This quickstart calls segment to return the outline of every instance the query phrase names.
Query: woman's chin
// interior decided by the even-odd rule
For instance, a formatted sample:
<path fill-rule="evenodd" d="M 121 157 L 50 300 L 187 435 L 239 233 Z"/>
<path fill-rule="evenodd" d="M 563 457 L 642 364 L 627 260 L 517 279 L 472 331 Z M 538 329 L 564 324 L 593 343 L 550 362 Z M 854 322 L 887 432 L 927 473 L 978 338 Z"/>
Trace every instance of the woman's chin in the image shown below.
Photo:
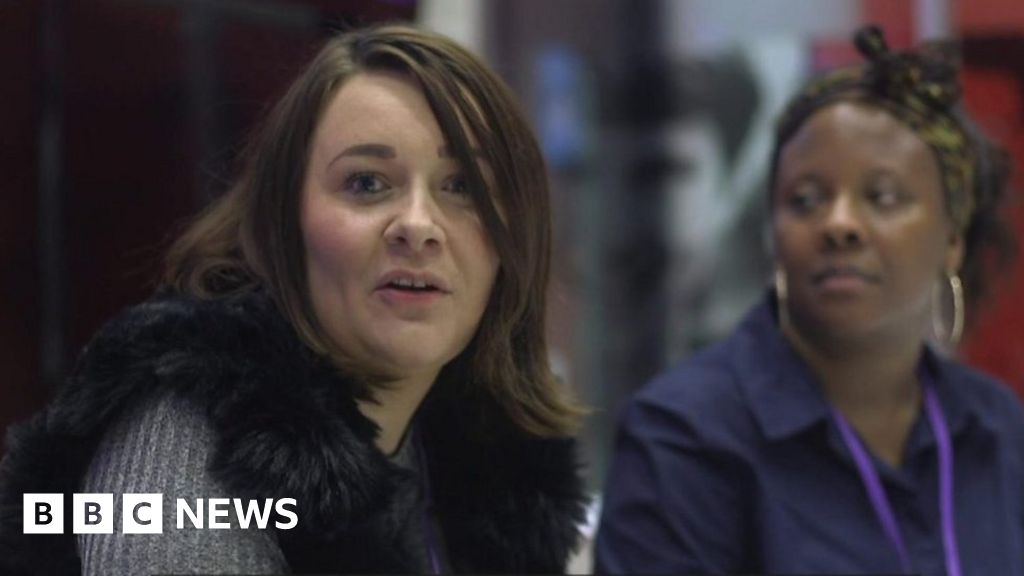
<path fill-rule="evenodd" d="M 877 335 L 882 325 L 875 316 L 863 310 L 832 310 L 817 310 L 816 313 L 803 315 L 795 318 L 795 327 L 803 338 L 811 343 L 838 342 L 849 342 L 854 343 L 860 340 L 871 338 Z"/>
<path fill-rule="evenodd" d="M 386 373 L 392 375 L 398 379 L 405 379 L 414 377 L 427 376 L 435 377 L 445 365 L 456 355 L 447 349 L 433 346 L 428 342 L 420 342 L 419 346 L 390 347 L 379 351 L 375 358 L 376 364 L 386 369 Z"/>

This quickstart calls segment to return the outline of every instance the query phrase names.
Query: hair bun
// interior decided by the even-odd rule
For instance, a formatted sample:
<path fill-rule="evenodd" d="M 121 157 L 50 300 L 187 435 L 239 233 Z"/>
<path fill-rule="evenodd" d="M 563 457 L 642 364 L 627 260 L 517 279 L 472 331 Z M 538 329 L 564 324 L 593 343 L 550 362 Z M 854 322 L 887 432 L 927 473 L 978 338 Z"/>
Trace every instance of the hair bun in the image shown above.
<path fill-rule="evenodd" d="M 874 24 L 865 26 L 857 30 L 854 39 L 854 43 L 859 52 L 868 60 L 874 62 L 880 61 L 886 58 L 891 53 L 881 28 Z"/>
<path fill-rule="evenodd" d="M 960 61 L 958 48 L 952 42 L 932 42 L 923 44 L 919 48 L 900 52 L 891 51 L 885 39 L 883 31 L 877 25 L 868 25 L 861 28 L 855 33 L 854 42 L 858 50 L 867 60 L 867 76 L 880 94 L 898 101 L 917 100 L 920 104 L 937 111 L 947 111 L 959 101 L 961 94 L 958 78 Z"/>

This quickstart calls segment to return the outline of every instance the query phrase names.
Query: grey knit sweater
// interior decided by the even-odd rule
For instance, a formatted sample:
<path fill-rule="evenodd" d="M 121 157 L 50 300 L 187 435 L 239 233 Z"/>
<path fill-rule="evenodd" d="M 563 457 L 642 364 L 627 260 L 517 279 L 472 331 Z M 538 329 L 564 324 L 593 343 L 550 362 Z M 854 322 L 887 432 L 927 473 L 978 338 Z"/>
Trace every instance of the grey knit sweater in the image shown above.
<path fill-rule="evenodd" d="M 88 470 L 81 493 L 114 493 L 114 534 L 84 534 L 77 537 L 84 576 L 204 573 L 209 574 L 271 574 L 288 572 L 288 567 L 271 530 L 239 529 L 231 514 L 231 529 L 195 529 L 187 520 L 183 529 L 176 529 L 175 500 L 180 497 L 194 503 L 196 498 L 231 497 L 207 472 L 207 463 L 212 451 L 212 432 L 204 417 L 187 403 L 168 397 L 155 399 L 126 415 L 106 433 Z M 121 534 L 121 496 L 126 493 L 164 493 L 163 534 Z"/>
<path fill-rule="evenodd" d="M 241 530 L 232 515 L 230 529 L 195 529 L 187 520 L 183 529 L 176 529 L 175 499 L 183 498 L 192 503 L 198 498 L 231 497 L 208 472 L 207 463 L 212 451 L 213 433 L 205 419 L 195 408 L 186 402 L 165 396 L 153 399 L 125 416 L 105 434 L 88 469 L 81 492 L 114 494 L 115 534 L 84 534 L 76 536 L 84 576 L 175 574 L 275 574 L 288 572 L 288 566 L 271 530 Z M 126 493 L 164 493 L 163 534 L 121 534 L 121 496 Z M 391 458 L 393 462 L 411 469 L 416 469 L 414 445 L 408 434 Z M 434 516 L 434 528 L 439 532 L 441 527 Z M 442 552 L 444 570 L 449 568 Z"/>

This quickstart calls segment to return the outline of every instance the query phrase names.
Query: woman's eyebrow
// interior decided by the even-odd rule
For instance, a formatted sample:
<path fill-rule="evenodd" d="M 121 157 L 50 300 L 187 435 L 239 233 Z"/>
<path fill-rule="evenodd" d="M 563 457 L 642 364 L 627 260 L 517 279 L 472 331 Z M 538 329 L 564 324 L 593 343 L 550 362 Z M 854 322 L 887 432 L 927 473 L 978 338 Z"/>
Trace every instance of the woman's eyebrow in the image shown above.
<path fill-rule="evenodd" d="M 331 160 L 328 164 L 329 166 L 342 157 L 359 156 L 368 156 L 383 159 L 391 159 L 396 157 L 396 152 L 394 147 L 388 145 L 375 143 L 364 143 L 351 146 L 345 149 Z"/>

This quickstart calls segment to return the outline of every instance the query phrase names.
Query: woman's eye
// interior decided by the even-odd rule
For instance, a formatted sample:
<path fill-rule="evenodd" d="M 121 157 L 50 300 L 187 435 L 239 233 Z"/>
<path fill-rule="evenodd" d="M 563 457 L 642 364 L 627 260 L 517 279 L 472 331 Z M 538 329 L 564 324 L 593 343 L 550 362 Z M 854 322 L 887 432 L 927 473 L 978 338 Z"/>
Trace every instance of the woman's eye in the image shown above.
<path fill-rule="evenodd" d="M 897 206 L 902 202 L 903 196 L 899 190 L 884 186 L 873 186 L 868 191 L 868 197 L 873 204 L 879 207 L 885 208 L 889 208 Z"/>
<path fill-rule="evenodd" d="M 905 182 L 897 176 L 887 172 L 873 174 L 865 183 L 864 189 L 867 200 L 874 206 L 881 209 L 895 208 L 906 203 L 911 197 L 908 189 L 904 186 Z"/>
<path fill-rule="evenodd" d="M 793 190 L 787 199 L 787 203 L 791 209 L 799 213 L 806 213 L 811 211 L 815 208 L 822 202 L 823 192 L 819 187 L 811 185 L 800 185 Z"/>
<path fill-rule="evenodd" d="M 461 195 L 469 195 L 469 184 L 466 178 L 460 174 L 448 178 L 443 184 L 442 189 L 446 191 Z"/>
<path fill-rule="evenodd" d="M 376 174 L 370 173 L 358 173 L 347 178 L 344 184 L 344 190 L 345 190 L 357 195 L 366 195 L 378 193 L 386 190 L 387 186 L 386 182 Z"/>

